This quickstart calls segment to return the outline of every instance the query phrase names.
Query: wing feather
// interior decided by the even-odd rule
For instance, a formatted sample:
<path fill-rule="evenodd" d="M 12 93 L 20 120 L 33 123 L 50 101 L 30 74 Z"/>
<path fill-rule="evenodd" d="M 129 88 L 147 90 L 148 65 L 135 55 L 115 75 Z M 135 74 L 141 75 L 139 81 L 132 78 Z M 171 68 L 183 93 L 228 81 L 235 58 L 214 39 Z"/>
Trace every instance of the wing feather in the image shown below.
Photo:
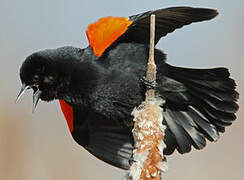
<path fill-rule="evenodd" d="M 181 153 L 185 153 L 190 151 L 189 144 L 194 146 L 197 149 L 202 149 L 206 144 L 205 138 L 211 141 L 217 141 L 219 137 L 219 132 L 225 132 L 225 127 L 231 125 L 236 118 L 235 114 L 239 108 L 236 102 L 238 100 L 239 94 L 235 91 L 236 85 L 234 80 L 229 77 L 230 75 L 226 68 L 202 69 L 191 69 L 175 67 L 167 65 L 168 74 L 165 76 L 178 82 L 178 83 L 171 81 L 167 85 L 168 92 L 163 92 L 163 90 L 167 88 L 161 87 L 161 95 L 166 101 L 164 116 L 166 125 L 169 129 L 165 135 L 165 142 L 167 146 L 165 150 L 166 154 L 169 154 L 173 152 L 172 147 L 167 147 L 172 145 Z M 179 88 L 174 86 L 180 83 Z M 162 86 L 164 85 L 161 81 Z M 175 87 L 170 89 L 170 87 Z M 177 89 L 173 91 L 172 89 Z"/>
<path fill-rule="evenodd" d="M 97 57 L 101 56 L 106 50 L 108 50 L 118 43 L 127 42 L 131 42 L 145 44 L 149 44 L 150 32 L 150 14 L 156 14 L 155 44 L 159 41 L 161 37 L 163 37 L 177 29 L 194 22 L 198 22 L 202 21 L 209 20 L 217 16 L 218 12 L 212 9 L 197 8 L 187 7 L 173 7 L 171 8 L 161 9 L 154 11 L 150 11 L 143 13 L 131 16 L 129 18 L 123 17 L 107 17 L 99 19 L 98 21 L 94 23 L 89 25 L 87 31 L 87 35 L 90 45 L 93 49 L 94 53 Z"/>

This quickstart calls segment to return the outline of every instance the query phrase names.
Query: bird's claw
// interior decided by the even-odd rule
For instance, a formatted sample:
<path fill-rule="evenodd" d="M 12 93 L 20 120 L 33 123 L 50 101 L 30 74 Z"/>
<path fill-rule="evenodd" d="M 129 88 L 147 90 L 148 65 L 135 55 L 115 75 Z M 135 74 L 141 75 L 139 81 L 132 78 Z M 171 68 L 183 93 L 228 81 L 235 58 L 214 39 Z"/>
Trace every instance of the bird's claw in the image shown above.
<path fill-rule="evenodd" d="M 146 77 L 144 77 L 139 80 L 145 85 L 147 89 L 153 89 L 159 86 L 157 84 L 152 82 L 152 81 L 147 80 Z"/>

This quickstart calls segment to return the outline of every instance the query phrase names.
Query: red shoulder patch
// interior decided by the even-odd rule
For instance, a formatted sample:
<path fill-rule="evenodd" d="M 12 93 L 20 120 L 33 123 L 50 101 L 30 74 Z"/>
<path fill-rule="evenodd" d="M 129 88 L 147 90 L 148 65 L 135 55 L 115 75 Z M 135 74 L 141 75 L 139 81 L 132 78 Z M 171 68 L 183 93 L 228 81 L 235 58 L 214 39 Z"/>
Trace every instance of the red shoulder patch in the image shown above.
<path fill-rule="evenodd" d="M 93 50 L 95 55 L 99 57 L 100 56 L 101 56 L 106 49 L 123 34 L 126 32 L 127 28 L 131 25 L 133 21 L 128 20 L 128 18 L 124 17 L 107 17 L 99 19 L 97 22 L 89 25 L 87 30 L 86 32 L 89 42 L 89 43 Z"/>
<path fill-rule="evenodd" d="M 73 131 L 73 127 L 74 129 L 73 124 L 73 110 L 72 106 L 71 106 L 63 100 L 59 100 L 61 109 L 63 113 L 67 123 L 70 131 L 72 133 Z"/>

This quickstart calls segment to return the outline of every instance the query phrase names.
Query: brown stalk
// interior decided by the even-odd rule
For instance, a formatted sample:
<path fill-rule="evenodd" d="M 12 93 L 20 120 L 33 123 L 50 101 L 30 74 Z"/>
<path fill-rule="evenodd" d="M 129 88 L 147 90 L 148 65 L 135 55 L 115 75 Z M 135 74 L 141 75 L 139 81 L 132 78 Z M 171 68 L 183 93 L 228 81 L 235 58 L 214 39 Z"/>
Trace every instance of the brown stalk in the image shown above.
<path fill-rule="evenodd" d="M 133 133 L 135 144 L 135 149 L 133 153 L 133 157 L 135 162 L 131 165 L 129 176 L 134 180 L 162 180 L 162 171 L 164 171 L 163 158 L 163 150 L 165 146 L 163 142 L 164 131 L 165 127 L 162 125 L 163 117 L 163 111 L 160 106 L 163 102 L 163 100 L 155 95 L 155 88 L 151 88 L 147 89 L 145 101 L 141 103 L 141 105 L 133 110 L 132 115 L 134 115 L 134 126 Z M 155 31 L 155 15 L 151 15 L 150 32 L 150 46 L 146 80 L 156 86 L 156 66 L 154 61 Z"/>

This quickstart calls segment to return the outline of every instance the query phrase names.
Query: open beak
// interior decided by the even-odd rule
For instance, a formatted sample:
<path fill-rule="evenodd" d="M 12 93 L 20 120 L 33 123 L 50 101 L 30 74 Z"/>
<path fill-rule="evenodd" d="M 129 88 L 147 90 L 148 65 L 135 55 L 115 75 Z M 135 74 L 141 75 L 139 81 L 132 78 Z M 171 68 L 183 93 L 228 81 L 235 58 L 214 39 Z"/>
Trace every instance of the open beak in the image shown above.
<path fill-rule="evenodd" d="M 39 100 L 42 92 L 41 90 L 37 89 L 37 90 L 33 92 L 33 104 L 32 113 L 34 113 Z"/>
<path fill-rule="evenodd" d="M 23 83 L 20 91 L 17 97 L 15 102 L 19 102 L 18 101 L 20 98 L 30 86 L 27 86 Z"/>
<path fill-rule="evenodd" d="M 38 89 L 34 91 L 33 94 L 33 104 L 32 113 L 34 113 L 39 100 L 42 92 L 42 91 Z M 16 99 L 16 103 L 18 101 L 28 88 L 30 88 L 30 86 L 28 86 L 23 83 L 20 91 Z"/>

